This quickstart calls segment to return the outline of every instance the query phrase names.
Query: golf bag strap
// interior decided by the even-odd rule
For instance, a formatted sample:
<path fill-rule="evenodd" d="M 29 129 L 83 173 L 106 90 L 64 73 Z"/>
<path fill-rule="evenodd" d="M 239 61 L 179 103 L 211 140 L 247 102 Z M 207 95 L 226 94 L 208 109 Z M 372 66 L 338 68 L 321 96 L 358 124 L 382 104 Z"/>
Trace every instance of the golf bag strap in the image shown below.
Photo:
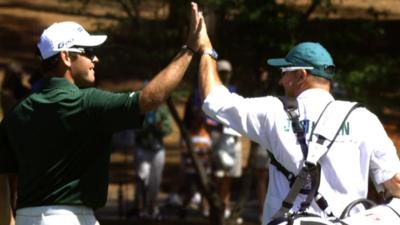
<path fill-rule="evenodd" d="M 294 201 L 299 193 L 307 194 L 307 196 L 312 196 L 310 201 L 311 203 L 312 198 L 316 193 L 319 180 L 319 167 L 315 164 L 305 163 L 291 186 L 291 189 L 282 203 L 281 207 L 277 213 L 272 217 L 275 219 L 288 216 L 288 213 L 293 206 Z M 308 153 L 308 146 L 306 143 L 305 132 L 303 128 L 300 124 L 299 117 L 297 100 L 290 98 L 284 98 L 280 97 L 288 116 L 292 123 L 293 132 L 295 133 L 298 143 L 300 144 L 304 159 L 306 161 Z M 317 120 L 319 121 L 322 115 L 330 103 L 329 102 Z M 274 163 L 280 164 L 275 158 Z M 289 172 L 282 172 L 285 174 L 292 174 Z M 279 167 L 284 168 L 283 166 L 277 166 L 277 170 Z"/>
<path fill-rule="evenodd" d="M 304 183 L 305 183 L 309 173 L 308 169 L 304 166 L 302 169 L 296 177 L 291 189 L 283 202 L 279 210 L 275 214 L 272 218 L 272 220 L 268 225 L 276 224 L 277 220 L 281 221 L 281 218 L 288 219 L 289 219 L 290 216 L 289 211 L 292 207 L 294 202 Z"/>
<path fill-rule="evenodd" d="M 330 148 L 333 144 L 338 135 L 342 129 L 348 117 L 353 110 L 361 106 L 361 104 L 356 102 L 338 101 L 338 100 L 330 103 L 325 109 L 318 120 L 312 130 L 308 143 L 308 149 L 309 153 L 306 162 L 316 164 L 321 157 L 327 153 Z M 314 142 L 313 138 L 317 138 Z M 336 122 L 341 120 L 341 123 Z"/>
<path fill-rule="evenodd" d="M 336 139 L 348 117 L 353 110 L 361 105 L 360 103 L 341 101 L 334 101 L 327 104 L 317 121 L 316 124 L 311 132 L 308 148 L 309 152 L 308 157 L 306 160 L 306 164 L 316 165 L 321 157 L 327 153 Z M 330 216 L 333 216 L 332 210 L 328 209 L 328 204 L 325 198 L 317 192 L 320 182 L 320 168 L 317 173 L 311 174 L 313 182 L 312 188 L 305 201 L 301 205 L 300 211 L 305 211 L 310 206 L 313 199 L 315 199 L 318 206 Z M 317 136 L 317 141 L 312 141 L 313 136 Z M 338 119 L 332 120 L 332 117 L 336 117 Z M 342 121 L 341 123 L 337 123 L 337 120 Z"/>
<path fill-rule="evenodd" d="M 329 129 L 335 128 L 336 129 L 332 132 L 322 129 L 323 133 L 318 129 L 321 119 L 324 125 L 331 121 L 327 119 L 331 113 L 324 113 L 332 102 L 328 103 L 320 115 L 310 136 L 310 142 L 315 131 L 317 131 L 317 144 L 323 146 L 325 140 L 330 140 L 329 144 L 323 148 L 313 149 L 314 151 L 319 149 L 317 157 L 313 152 L 312 162 L 308 160 L 308 147 L 305 141 L 304 129 L 300 126 L 299 119 L 297 112 L 297 101 L 295 102 L 280 98 L 284 105 L 289 117 L 292 121 L 293 129 L 300 145 L 302 146 L 303 156 L 305 156 L 305 164 L 293 183 L 292 187 L 282 204 L 281 209 L 272 217 L 275 219 L 288 216 L 288 212 L 292 207 L 297 196 L 304 184 L 312 185 L 305 201 L 301 205 L 300 211 L 304 212 L 310 205 L 314 197 L 319 207 L 326 212 L 329 216 L 333 216 L 332 212 L 328 208 L 328 203 L 317 191 L 319 187 L 320 177 L 320 168 L 317 164 L 317 162 L 322 156 L 326 154 L 334 142 L 340 131 L 342 126 L 352 111 L 360 105 L 357 103 L 351 103 L 339 101 L 334 101 L 339 103 L 335 103 L 332 105 L 341 104 L 347 104 L 351 107 L 340 107 L 340 109 L 345 108 L 346 113 L 342 113 L 339 115 L 345 115 L 341 117 L 342 121 L 338 126 L 330 126 Z M 292 173 L 287 170 L 273 157 L 271 157 L 271 163 L 275 165 L 279 171 L 280 171 L 288 177 L 288 181 L 292 183 Z M 332 112 L 339 107 L 330 107 Z M 321 118 L 324 114 L 329 115 Z M 325 137 L 321 134 L 325 134 L 328 138 Z M 338 124 L 337 122 L 332 124 Z"/>
<path fill-rule="evenodd" d="M 305 132 L 299 121 L 298 104 L 296 98 L 290 98 L 283 96 L 278 97 L 284 105 L 285 112 L 286 111 L 288 116 L 291 121 L 293 132 L 295 133 L 297 141 L 299 142 L 303 155 L 304 159 L 307 159 L 308 153 L 308 147 L 306 143 Z M 270 163 L 276 167 L 281 173 L 285 175 L 288 180 L 291 188 L 297 176 L 291 172 L 278 162 L 272 153 L 268 151 L 271 160 Z M 309 194 L 310 189 L 303 189 L 303 187 L 300 191 L 301 194 Z M 329 102 L 325 107 L 323 111 L 318 118 L 317 124 L 327 107 L 331 102 Z"/>
<path fill-rule="evenodd" d="M 277 170 L 284 175 L 289 182 L 290 187 L 292 187 L 296 179 L 296 175 L 285 168 L 282 164 L 278 162 L 272 153 L 268 150 L 267 150 L 270 160 L 270 164 L 271 164 L 276 167 Z M 309 193 L 309 190 L 301 188 L 300 193 L 305 195 Z"/>
<path fill-rule="evenodd" d="M 296 178 L 296 175 L 288 170 L 278 162 L 272 153 L 268 150 L 267 151 L 270 158 L 270 164 L 274 165 L 277 169 L 280 172 L 286 177 L 289 182 L 290 186 L 292 186 Z"/>
<path fill-rule="evenodd" d="M 308 154 L 308 147 L 306 143 L 305 132 L 299 121 L 298 104 L 296 99 L 294 98 L 279 97 L 281 101 L 282 101 L 284 105 L 284 109 L 286 110 L 288 116 L 291 121 L 293 132 L 294 132 L 302 150 L 303 158 L 306 159 Z"/>
<path fill-rule="evenodd" d="M 311 133 L 309 143 L 309 154 L 305 164 L 317 164 L 320 158 L 327 153 L 336 139 L 343 126 L 351 112 L 362 104 L 354 102 L 338 101 L 334 101 L 329 103 L 320 116 L 317 121 L 316 124 Z M 320 179 L 320 170 L 318 170 L 318 173 L 314 174 L 313 180 L 317 179 L 316 184 L 312 189 L 311 193 L 307 197 L 307 198 L 301 205 L 300 211 L 304 211 L 310 206 L 313 199 L 315 199 L 316 203 L 322 210 L 326 212 L 328 216 L 334 216 L 332 212 L 328 207 L 328 204 L 325 198 L 320 194 L 316 191 L 319 189 Z M 317 142 L 312 140 L 313 136 L 317 136 Z M 338 119 L 332 120 L 332 117 L 336 117 Z M 341 123 L 337 123 L 337 120 L 342 121 Z"/>

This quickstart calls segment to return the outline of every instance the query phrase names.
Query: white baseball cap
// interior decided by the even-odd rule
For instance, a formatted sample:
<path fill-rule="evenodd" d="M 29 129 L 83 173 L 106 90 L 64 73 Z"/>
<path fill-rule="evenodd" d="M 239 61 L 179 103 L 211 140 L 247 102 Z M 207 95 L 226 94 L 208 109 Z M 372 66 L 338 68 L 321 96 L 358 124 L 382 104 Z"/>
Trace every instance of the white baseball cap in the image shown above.
<path fill-rule="evenodd" d="M 93 47 L 101 45 L 107 39 L 107 35 L 91 35 L 79 24 L 75 22 L 67 21 L 65 22 L 55 23 L 51 25 L 51 26 L 44 30 L 37 45 L 39 49 L 42 60 L 46 59 L 52 56 L 57 54 L 61 51 L 65 51 L 66 50 L 76 52 L 80 52 L 82 51 L 76 48 L 72 48 L 72 46 Z"/>
<path fill-rule="evenodd" d="M 217 69 L 219 72 L 224 71 L 228 72 L 232 72 L 232 68 L 231 63 L 227 60 L 222 60 L 224 59 L 220 60 L 217 63 Z"/>

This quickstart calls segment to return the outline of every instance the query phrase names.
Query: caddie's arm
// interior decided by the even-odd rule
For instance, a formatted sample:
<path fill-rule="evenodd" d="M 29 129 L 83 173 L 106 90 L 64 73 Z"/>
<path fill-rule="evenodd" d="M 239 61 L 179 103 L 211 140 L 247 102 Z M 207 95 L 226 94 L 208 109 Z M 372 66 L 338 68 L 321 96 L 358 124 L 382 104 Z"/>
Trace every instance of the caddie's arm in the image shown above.
<path fill-rule="evenodd" d="M 201 55 L 199 69 L 199 85 L 201 93 L 203 99 L 205 99 L 212 90 L 216 87 L 223 85 L 219 77 L 217 70 L 217 65 L 216 60 L 209 55 L 203 53 L 212 49 L 213 47 L 208 35 L 206 25 L 203 19 L 201 25 L 200 38 L 200 51 L 199 49 Z"/>
<path fill-rule="evenodd" d="M 384 181 L 384 185 L 386 189 L 391 195 L 395 197 L 400 198 L 400 173 L 397 173 L 396 175 L 389 180 L 385 182 Z"/>
<path fill-rule="evenodd" d="M 147 112 L 155 109 L 166 100 L 175 87 L 179 84 L 191 61 L 195 52 L 199 51 L 199 45 L 200 21 L 201 16 L 198 12 L 197 4 L 192 2 L 191 5 L 191 12 L 190 25 L 189 32 L 186 44 L 188 48 L 184 49 L 184 48 L 177 54 L 170 64 L 156 75 L 146 86 L 142 91 L 139 100 L 139 105 L 142 112 Z"/>

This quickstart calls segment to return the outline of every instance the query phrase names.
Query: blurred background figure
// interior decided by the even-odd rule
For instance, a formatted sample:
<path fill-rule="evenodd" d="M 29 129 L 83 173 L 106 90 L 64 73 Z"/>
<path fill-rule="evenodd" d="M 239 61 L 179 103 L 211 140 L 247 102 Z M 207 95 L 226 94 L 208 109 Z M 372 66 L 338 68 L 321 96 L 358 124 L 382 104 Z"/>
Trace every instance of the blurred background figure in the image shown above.
<path fill-rule="evenodd" d="M 212 144 L 210 135 L 208 131 L 207 124 L 208 119 L 201 109 L 201 98 L 196 79 L 193 89 L 186 103 L 185 108 L 183 122 L 189 134 L 192 146 L 203 166 L 207 174 L 211 176 L 211 158 Z M 180 191 L 182 202 L 181 208 L 179 213 L 182 218 L 186 217 L 188 208 L 190 203 L 193 203 L 195 207 L 199 208 L 204 216 L 209 216 L 209 206 L 207 201 L 201 193 L 198 174 L 196 172 L 194 164 L 188 152 L 187 146 L 184 146 L 181 157 L 182 172 L 184 173 Z"/>
<path fill-rule="evenodd" d="M 4 176 L 3 174 L 0 174 L 0 224 L 13 225 L 15 224 L 14 215 L 13 217 L 12 201 L 10 198 L 10 187 L 9 180 L 8 176 Z M 0 68 L 0 95 L 2 92 L 2 85 L 5 75 L 5 70 L 4 68 Z M 0 109 L 0 121 L 3 117 L 1 108 Z"/>
<path fill-rule="evenodd" d="M 0 89 L 0 101 L 1 105 L 0 120 L 1 121 L 4 115 L 16 104 L 25 97 L 30 94 L 31 88 L 30 80 L 32 75 L 24 68 L 22 64 L 17 61 L 11 61 L 5 68 L 1 70 L 0 79 L 1 88 Z M 0 176 L 2 186 L 1 191 L 10 191 L 10 199 L 6 200 L 1 198 L 0 200 L 4 204 L 9 205 L 11 211 L 15 212 L 17 199 L 17 180 L 16 176 L 11 176 L 11 175 L 7 177 Z M 15 223 L 11 220 L 11 224 Z M 1 213 L 0 216 L 4 216 Z"/>
<path fill-rule="evenodd" d="M 269 158 L 267 150 L 262 148 L 260 145 L 254 142 L 251 142 L 250 150 L 251 154 L 251 163 L 253 167 L 254 171 L 256 188 L 256 192 L 259 217 L 260 222 L 261 222 L 264 203 L 268 185 L 268 172 Z M 260 66 L 256 69 L 255 74 L 255 85 L 252 97 L 259 97 L 264 96 L 268 94 L 269 86 L 269 74 L 265 67 Z"/>
<path fill-rule="evenodd" d="M 232 178 L 240 178 L 242 174 L 242 150 L 241 135 L 229 127 L 221 124 L 218 124 L 212 132 L 213 148 L 213 161 L 214 171 L 213 173 L 220 197 L 221 197 L 225 211 L 225 216 L 227 219 L 230 215 L 231 182 Z M 224 85 L 228 88 L 230 92 L 236 92 L 236 87 L 230 83 L 233 70 L 230 62 L 226 60 L 219 60 L 217 63 L 218 72 Z"/>
<path fill-rule="evenodd" d="M 1 106 L 4 114 L 14 105 L 29 94 L 31 89 L 30 78 L 31 80 L 31 74 L 26 71 L 22 65 L 19 62 L 15 61 L 8 64 L 6 68 L 2 84 L 1 93 Z"/>
<path fill-rule="evenodd" d="M 0 67 L 0 121 L 2 120 L 3 116 L 3 111 L 2 106 L 3 106 L 2 102 L 3 94 L 3 84 L 5 77 L 6 71 L 5 73 L 6 69 L 2 67 Z"/>
<path fill-rule="evenodd" d="M 172 120 L 167 107 L 164 103 L 157 110 L 146 113 L 143 128 L 135 132 L 135 141 L 134 162 L 136 171 L 134 205 L 132 213 L 137 216 L 149 219 L 161 219 L 162 215 L 160 213 L 158 202 L 158 197 L 162 180 L 162 174 L 165 163 L 165 148 L 163 140 L 164 137 L 172 132 Z"/>

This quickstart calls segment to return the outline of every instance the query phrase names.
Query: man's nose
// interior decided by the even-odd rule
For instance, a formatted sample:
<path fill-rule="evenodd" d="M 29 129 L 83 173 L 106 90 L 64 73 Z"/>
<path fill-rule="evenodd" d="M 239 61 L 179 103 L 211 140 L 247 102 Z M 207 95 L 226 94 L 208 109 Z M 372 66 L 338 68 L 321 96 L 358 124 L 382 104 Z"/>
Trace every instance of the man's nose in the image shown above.
<path fill-rule="evenodd" d="M 99 59 L 96 55 L 92 57 L 92 62 L 97 63 L 99 62 Z"/>

